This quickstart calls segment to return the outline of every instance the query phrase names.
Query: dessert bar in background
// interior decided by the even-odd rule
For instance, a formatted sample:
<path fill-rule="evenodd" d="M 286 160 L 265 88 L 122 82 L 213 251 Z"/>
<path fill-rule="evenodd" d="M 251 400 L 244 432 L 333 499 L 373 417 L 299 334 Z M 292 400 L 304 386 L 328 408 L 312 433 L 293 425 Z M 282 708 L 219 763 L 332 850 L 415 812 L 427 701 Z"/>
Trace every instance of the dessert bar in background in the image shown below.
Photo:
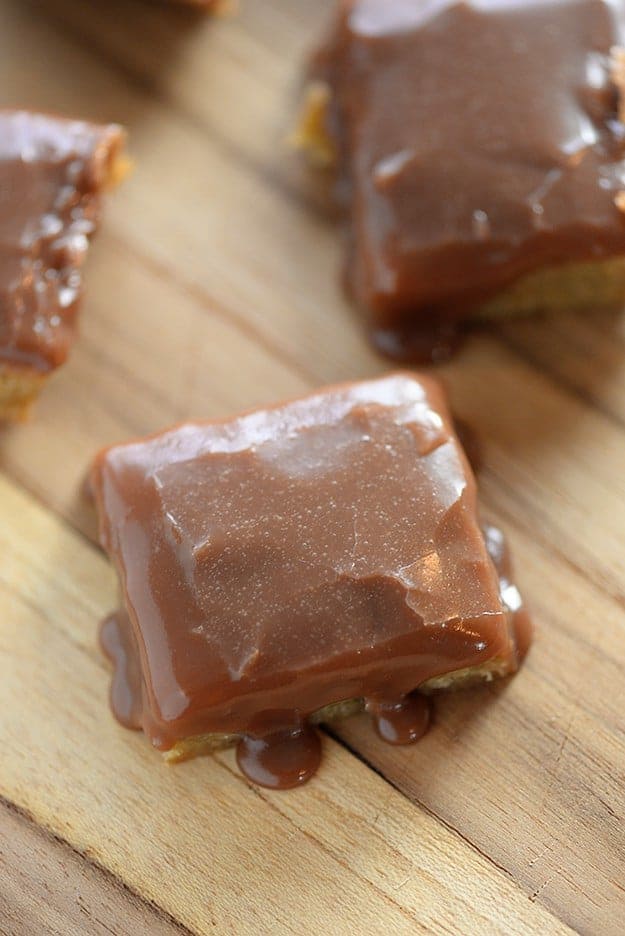
<path fill-rule="evenodd" d="M 49 375 L 65 360 L 76 332 L 76 314 L 82 288 L 82 266 L 100 217 L 102 193 L 120 179 L 128 167 L 123 157 L 124 133 L 118 125 L 101 125 L 30 112 L 0 110 L 0 334 L 0 419 L 15 419 L 23 417 Z"/>
<path fill-rule="evenodd" d="M 336 23 L 313 65 L 305 106 L 294 140 L 319 163 L 336 165 L 349 221 L 348 289 L 368 319 L 377 348 L 397 358 L 438 359 L 453 349 L 460 324 L 470 318 L 493 318 L 543 310 L 595 309 L 625 302 L 625 127 L 621 120 L 625 7 L 623 0 L 466 0 L 343 0 Z"/>
<path fill-rule="evenodd" d="M 181 425 L 156 436 L 109 448 L 98 455 L 91 474 L 103 545 L 118 570 L 122 607 L 101 626 L 102 645 L 115 666 L 110 699 L 117 718 L 128 727 L 140 728 L 171 762 L 237 743 L 239 766 L 251 780 L 272 787 L 289 787 L 305 781 L 318 766 L 321 745 L 312 724 L 367 708 L 383 738 L 398 744 L 417 739 L 427 728 L 428 706 L 422 692 L 465 685 L 515 672 L 530 640 L 530 625 L 513 581 L 503 536 L 493 528 L 482 529 L 477 514 L 475 479 L 457 437 L 443 392 L 436 381 L 406 373 L 323 389 L 310 396 L 222 421 Z"/>

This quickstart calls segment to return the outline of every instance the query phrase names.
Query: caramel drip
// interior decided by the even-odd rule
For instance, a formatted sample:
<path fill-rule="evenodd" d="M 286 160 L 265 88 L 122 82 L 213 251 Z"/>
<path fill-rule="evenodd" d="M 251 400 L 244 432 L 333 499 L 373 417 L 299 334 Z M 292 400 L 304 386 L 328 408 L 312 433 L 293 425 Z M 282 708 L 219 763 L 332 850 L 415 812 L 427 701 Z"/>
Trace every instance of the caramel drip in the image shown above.
<path fill-rule="evenodd" d="M 413 743 L 419 740 L 428 730 L 430 721 L 430 706 L 428 700 L 422 695 L 416 692 L 396 701 L 387 702 L 371 701 L 367 702 L 367 711 L 372 715 L 375 728 L 381 739 L 388 743 L 395 745 L 403 745 Z"/>
<path fill-rule="evenodd" d="M 131 628 L 126 616 L 122 611 L 112 614 L 102 622 L 99 635 L 101 648 L 113 666 L 113 674 L 111 682 L 109 699 L 112 711 L 118 721 L 125 727 L 135 730 L 142 729 L 142 700 L 141 679 L 138 655 Z"/>
<path fill-rule="evenodd" d="M 301 785 L 311 778 L 317 770 L 321 759 L 321 743 L 318 732 L 308 724 L 304 723 L 296 728 L 272 733 L 258 737 L 246 735 L 237 744 L 237 761 L 241 770 L 249 780 L 259 785 L 272 789 L 287 789 Z"/>

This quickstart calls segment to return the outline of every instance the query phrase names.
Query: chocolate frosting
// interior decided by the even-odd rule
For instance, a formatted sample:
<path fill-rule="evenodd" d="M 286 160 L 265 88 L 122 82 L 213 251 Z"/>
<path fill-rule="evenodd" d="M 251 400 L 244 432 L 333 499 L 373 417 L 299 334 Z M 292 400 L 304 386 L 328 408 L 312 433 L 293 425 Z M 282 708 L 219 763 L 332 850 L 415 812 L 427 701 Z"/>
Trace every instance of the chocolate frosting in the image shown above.
<path fill-rule="evenodd" d="M 428 713 L 407 695 L 433 678 L 468 668 L 493 666 L 497 673 L 514 671 L 518 663 L 514 625 L 521 599 L 507 600 L 476 515 L 476 482 L 459 444 L 439 385 L 429 379 L 400 374 L 381 379 L 331 388 L 304 399 L 222 422 L 183 425 L 156 437 L 108 449 L 98 457 L 92 475 L 100 517 L 102 542 L 120 573 L 123 613 L 105 625 L 104 644 L 118 664 L 112 702 L 125 724 L 140 725 L 158 748 L 169 749 L 179 740 L 208 733 L 237 734 L 249 738 L 238 759 L 249 774 L 252 754 L 268 758 L 262 745 L 248 740 L 290 737 L 294 747 L 315 758 L 305 718 L 328 704 L 364 697 L 384 737 L 406 741 L 425 731 Z"/>
<path fill-rule="evenodd" d="M 338 21 L 313 71 L 331 85 L 332 95 L 329 129 L 336 142 L 348 194 L 351 246 L 348 281 L 357 302 L 368 311 L 380 346 L 398 354 L 423 335 L 435 325 L 451 336 L 453 323 L 523 275 L 543 266 L 611 257 L 625 251 L 625 217 L 614 201 L 625 187 L 623 163 L 625 127 L 618 119 L 613 47 L 624 45 L 625 3 L 616 0 L 343 0 Z"/>
<path fill-rule="evenodd" d="M 99 219 L 101 190 L 108 183 L 113 161 L 123 143 L 123 132 L 116 125 L 104 126 L 22 111 L 0 111 L 0 362 L 47 371 L 64 362 L 74 335 L 77 303 L 81 292 L 81 268 Z"/>

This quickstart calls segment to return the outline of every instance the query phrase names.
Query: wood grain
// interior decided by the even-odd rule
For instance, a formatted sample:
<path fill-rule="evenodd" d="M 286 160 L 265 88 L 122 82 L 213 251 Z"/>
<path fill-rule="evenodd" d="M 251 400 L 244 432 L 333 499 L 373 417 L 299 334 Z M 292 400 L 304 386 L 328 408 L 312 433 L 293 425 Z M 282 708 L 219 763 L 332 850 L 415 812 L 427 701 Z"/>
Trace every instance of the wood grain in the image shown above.
<path fill-rule="evenodd" d="M 8 805 L 0 802 L 0 933 L 9 936 L 30 936 L 43 932 L 57 936 L 109 936 L 122 933 L 133 936 L 149 932 L 151 936 L 185 936 L 186 929 L 120 885 L 119 880 L 106 873 L 62 842 L 55 839 Z"/>
<path fill-rule="evenodd" d="M 461 356 L 443 370 L 457 409 L 484 436 L 483 510 L 511 535 L 520 580 L 539 624 L 537 641 L 523 672 L 512 682 L 439 700 L 435 729 L 415 748 L 393 749 L 376 740 L 364 716 L 333 728 L 320 775 L 302 791 L 277 795 L 250 789 L 238 775 L 231 752 L 167 770 L 140 737 L 119 729 L 105 707 L 108 675 L 95 643 L 96 622 L 115 602 L 111 572 L 94 544 L 94 518 L 78 489 L 96 448 L 185 418 L 216 416 L 293 394 L 322 382 L 381 373 L 388 365 L 373 354 L 337 286 L 341 239 L 322 187 L 282 145 L 297 92 L 302 58 L 321 30 L 333 0 L 242 0 L 240 17 L 217 22 L 134 0 L 0 0 L 0 101 L 122 121 L 129 127 L 136 174 L 112 200 L 90 260 L 81 339 L 68 365 L 55 377 L 30 424 L 4 431 L 0 440 L 0 538 L 1 794 L 33 820 L 0 809 L 0 854 L 9 871 L 0 892 L 0 925 L 12 936 L 55 932 L 64 911 L 74 928 L 84 922 L 70 895 L 83 894 L 93 920 L 128 909 L 128 924 L 107 923 L 116 932 L 155 932 L 179 925 L 194 933 L 396 933 L 622 933 L 625 916 L 625 688 L 625 327 L 622 316 L 576 316 L 511 324 L 473 338 Z"/>

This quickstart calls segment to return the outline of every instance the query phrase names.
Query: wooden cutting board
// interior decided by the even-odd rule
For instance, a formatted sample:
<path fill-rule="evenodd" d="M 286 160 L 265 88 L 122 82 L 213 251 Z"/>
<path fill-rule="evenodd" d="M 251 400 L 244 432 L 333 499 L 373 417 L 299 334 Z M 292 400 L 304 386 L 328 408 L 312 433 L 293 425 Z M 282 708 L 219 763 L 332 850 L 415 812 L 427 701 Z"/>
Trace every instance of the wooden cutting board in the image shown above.
<path fill-rule="evenodd" d="M 0 0 L 0 100 L 3 105 L 24 105 L 126 124 L 137 172 L 109 202 L 104 227 L 90 257 L 81 338 L 68 366 L 52 381 L 31 423 L 3 431 L 0 444 L 0 932 L 5 936 L 96 934 L 530 934 L 625 933 L 625 324 L 622 316 L 569 317 L 512 324 L 473 338 L 462 355 L 444 369 L 457 411 L 476 426 L 484 438 L 483 511 L 507 531 L 514 547 L 519 580 L 532 606 L 539 634 L 523 672 L 511 682 L 439 699 L 432 733 L 414 748 L 392 748 L 375 739 L 365 716 L 336 726 L 324 739 L 325 758 L 318 776 L 303 789 L 279 795 L 250 787 L 239 774 L 231 752 L 168 769 L 140 736 L 121 729 L 107 711 L 108 670 L 96 644 L 96 624 L 116 603 L 112 573 L 94 541 L 94 518 L 78 492 L 89 459 L 99 447 L 185 419 L 223 415 L 340 379 L 378 374 L 389 366 L 373 354 L 337 286 L 341 237 L 314 180 L 282 145 L 297 94 L 301 61 L 321 30 L 332 0 L 242 0 L 240 18 L 215 22 L 136 0 Z"/>

